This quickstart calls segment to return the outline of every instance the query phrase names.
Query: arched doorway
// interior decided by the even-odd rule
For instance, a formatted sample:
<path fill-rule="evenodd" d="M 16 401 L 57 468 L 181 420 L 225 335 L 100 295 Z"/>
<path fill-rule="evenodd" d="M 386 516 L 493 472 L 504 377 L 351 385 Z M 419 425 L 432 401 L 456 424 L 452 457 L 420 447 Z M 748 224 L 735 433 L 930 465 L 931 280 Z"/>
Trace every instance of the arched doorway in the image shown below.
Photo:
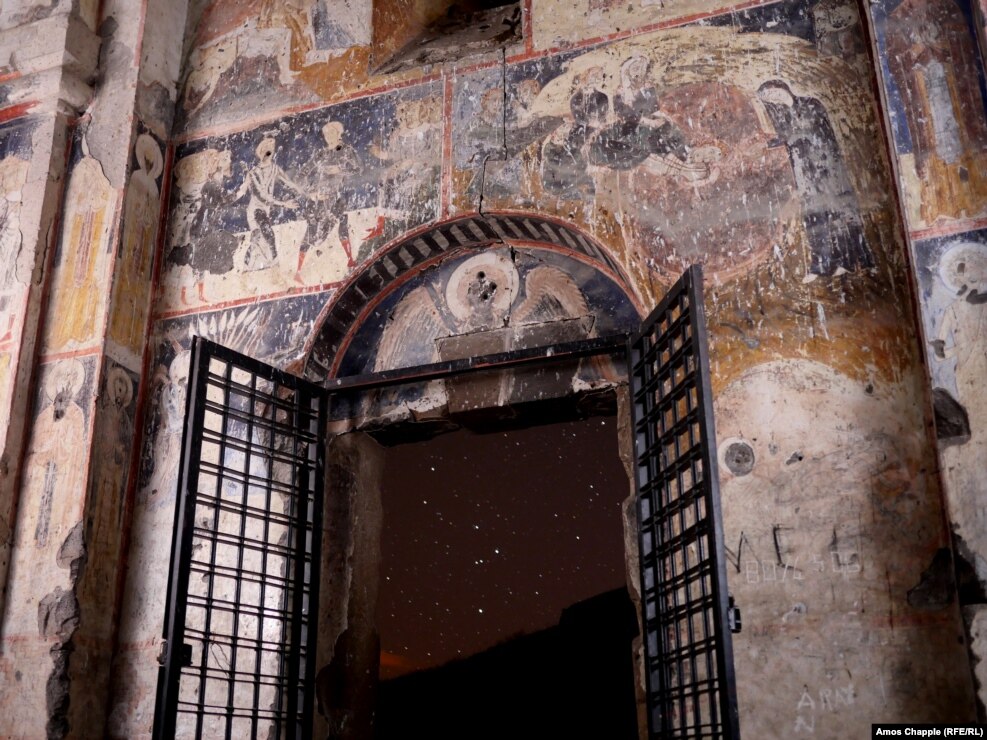
<path fill-rule="evenodd" d="M 637 737 L 632 638 L 638 633 L 627 582 L 637 582 L 635 526 L 621 515 L 632 510 L 630 483 L 617 454 L 618 402 L 627 377 L 622 339 L 609 352 L 557 361 L 537 368 L 516 368 L 391 386 L 335 404 L 335 431 L 349 430 L 330 445 L 328 503 L 337 512 L 326 535 L 329 542 L 346 542 L 345 553 L 327 551 L 324 605 L 328 619 L 318 692 L 334 736 L 367 737 L 392 737 L 411 719 L 429 737 L 502 736 L 526 714 L 530 733 L 536 726 L 565 734 L 565 723 L 577 717 L 567 707 L 574 697 L 596 692 L 596 713 L 586 706 L 577 725 L 586 731 L 590 722 L 611 737 Z M 597 243 L 565 225 L 534 216 L 500 214 L 460 219 L 398 241 L 353 281 L 327 313 L 308 368 L 338 379 L 531 350 L 550 355 L 557 346 L 627 335 L 641 320 L 624 280 Z M 555 616 L 537 615 L 534 595 L 494 626 L 419 622 L 409 630 L 476 629 L 456 659 L 437 664 L 418 655 L 419 669 L 396 676 L 380 669 L 379 656 L 403 662 L 391 633 L 405 604 L 392 600 L 405 588 L 409 599 L 436 587 L 430 575 L 444 566 L 448 589 L 435 595 L 453 613 L 472 585 L 456 563 L 470 549 L 460 537 L 433 532 L 440 559 L 413 570 L 422 574 L 399 585 L 389 580 L 407 572 L 391 563 L 390 546 L 406 553 L 403 559 L 426 557 L 402 537 L 411 528 L 426 528 L 428 521 L 408 519 L 404 498 L 431 499 L 453 524 L 456 492 L 444 484 L 482 465 L 499 480 L 499 493 L 486 476 L 472 491 L 487 500 L 474 536 L 481 539 L 496 520 L 554 517 L 533 502 L 553 499 L 569 519 L 577 507 L 559 491 L 533 488 L 525 476 L 511 478 L 503 470 L 511 464 L 491 437 L 507 445 L 539 445 L 563 423 L 568 437 L 584 439 L 592 432 L 575 421 L 600 415 L 611 416 L 606 445 L 595 428 L 597 449 L 583 448 L 582 457 L 610 456 L 597 466 L 618 473 L 608 479 L 607 500 L 594 500 L 606 550 L 594 556 L 608 565 L 595 575 L 597 587 L 582 591 L 554 584 L 542 584 L 538 594 L 553 589 Z M 445 466 L 446 480 L 425 493 L 414 487 L 411 464 L 432 453 L 460 459 L 458 466 Z M 528 554 L 527 568 L 544 567 L 549 530 L 519 533 L 506 526 L 500 533 Z M 484 581 L 504 595 L 523 584 L 504 575 Z M 345 334 L 340 332 L 355 294 L 364 302 Z M 579 568 L 560 535 L 553 555 Z M 394 277 L 372 293 L 369 275 Z M 423 697 L 436 695 L 449 699 L 427 708 Z M 440 445 L 423 440 L 454 430 Z M 498 608 L 488 604 L 483 619 L 493 621 Z M 480 727 L 468 722 L 471 715 L 489 717 Z M 624 429 L 630 428 L 626 402 L 622 395 Z M 557 456 L 566 450 L 556 436 Z M 463 441 L 464 430 L 480 433 Z M 508 504 L 504 486 L 515 492 Z"/>
<path fill-rule="evenodd" d="M 328 308 L 310 349 L 306 381 L 204 341 L 195 341 L 180 489 L 164 655 L 155 723 L 157 737 L 171 737 L 177 724 L 201 734 L 206 724 L 300 738 L 311 734 L 316 692 L 330 717 L 334 685 L 344 693 L 362 685 L 355 674 L 378 649 L 372 631 L 375 601 L 372 545 L 380 538 L 380 516 L 361 470 L 379 470 L 369 435 L 413 428 L 425 419 L 465 426 L 475 423 L 475 412 L 523 407 L 540 411 L 549 400 L 585 399 L 602 390 L 605 397 L 620 398 L 619 387 L 629 382 L 626 448 L 636 487 L 634 514 L 640 569 L 640 609 L 643 628 L 643 704 L 651 737 L 670 730 L 736 738 L 737 723 L 718 501 L 699 268 L 689 270 L 631 338 L 599 336 L 601 328 L 638 314 L 611 259 L 590 238 L 552 220 L 510 214 L 464 218 L 400 240 L 348 283 Z M 439 361 L 402 369 L 385 369 L 418 350 Z M 370 374 L 339 378 L 339 368 L 350 358 Z M 363 695 L 336 704 L 343 714 L 367 703 Z"/>

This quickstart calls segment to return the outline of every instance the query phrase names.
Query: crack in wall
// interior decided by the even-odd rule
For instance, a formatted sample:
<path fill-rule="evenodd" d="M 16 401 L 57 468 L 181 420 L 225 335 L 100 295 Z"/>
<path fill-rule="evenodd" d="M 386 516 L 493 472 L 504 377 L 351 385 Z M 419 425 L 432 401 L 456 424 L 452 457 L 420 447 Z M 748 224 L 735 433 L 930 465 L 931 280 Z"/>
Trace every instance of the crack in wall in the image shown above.
<path fill-rule="evenodd" d="M 497 158 L 490 154 L 485 155 L 482 161 L 481 166 L 477 211 L 481 215 L 483 215 L 483 206 L 487 161 L 506 162 L 508 157 L 506 137 L 507 121 L 507 94 L 506 71 L 506 52 L 502 47 L 500 51 L 501 57 L 501 103 L 502 107 L 501 114 L 501 130 L 500 143 L 501 149 L 500 154 Z"/>

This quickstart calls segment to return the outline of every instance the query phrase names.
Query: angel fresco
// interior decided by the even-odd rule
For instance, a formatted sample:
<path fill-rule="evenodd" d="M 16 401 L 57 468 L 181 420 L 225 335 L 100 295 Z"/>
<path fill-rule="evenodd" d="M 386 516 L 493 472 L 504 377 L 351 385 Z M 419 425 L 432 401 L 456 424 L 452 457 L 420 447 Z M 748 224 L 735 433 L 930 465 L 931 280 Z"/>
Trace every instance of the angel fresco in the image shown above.
<path fill-rule="evenodd" d="M 783 80 L 770 80 L 759 86 L 758 95 L 778 136 L 768 146 L 785 146 L 788 152 L 797 190 L 802 202 L 802 217 L 810 253 L 810 260 L 804 281 L 810 282 L 821 276 L 835 276 L 874 266 L 874 259 L 867 241 L 860 215 L 858 201 L 826 110 L 820 101 L 811 97 L 795 96 Z"/>
<path fill-rule="evenodd" d="M 382 333 L 373 366 L 374 371 L 417 364 L 426 364 L 440 360 L 437 339 L 510 326 L 515 327 L 587 316 L 590 312 L 581 289 L 570 276 L 557 267 L 543 263 L 521 273 L 509 254 L 492 249 L 463 261 L 448 275 L 444 289 L 435 283 L 412 289 L 394 308 Z"/>

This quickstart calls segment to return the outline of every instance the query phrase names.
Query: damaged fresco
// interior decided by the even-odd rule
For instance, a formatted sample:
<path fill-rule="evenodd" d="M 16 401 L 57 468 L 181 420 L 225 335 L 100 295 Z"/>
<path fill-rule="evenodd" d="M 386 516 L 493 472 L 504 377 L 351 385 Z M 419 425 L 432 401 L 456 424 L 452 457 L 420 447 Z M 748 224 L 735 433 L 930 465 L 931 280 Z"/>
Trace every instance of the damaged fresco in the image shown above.
<path fill-rule="evenodd" d="M 882 0 L 871 7 L 890 109 L 889 117 L 902 179 L 908 225 L 914 231 L 946 221 L 987 216 L 987 93 L 969 0 Z"/>
<path fill-rule="evenodd" d="M 362 99 L 296 117 L 221 140 L 207 139 L 187 144 L 176 153 L 175 192 L 162 283 L 165 295 L 162 311 L 181 311 L 218 302 L 287 292 L 300 287 L 338 283 L 380 245 L 411 228 L 437 217 L 440 161 L 440 109 L 435 85 L 423 85 L 406 91 Z"/>
<path fill-rule="evenodd" d="M 150 298 L 147 286 L 151 281 L 161 208 L 160 188 L 164 164 L 162 144 L 145 130 L 136 137 L 130 179 L 123 204 L 122 231 L 115 263 L 112 308 L 108 330 L 109 339 L 115 346 L 119 354 L 128 359 L 128 367 L 139 369 L 150 309 Z"/>
<path fill-rule="evenodd" d="M 969 0 L 878 0 L 863 11 L 850 0 L 784 0 L 768 3 L 529 0 L 518 7 L 523 40 L 446 60 L 380 72 L 396 52 L 448 9 L 436 0 L 206 0 L 154 6 L 16 0 L 0 9 L 0 26 L 41 35 L 63 13 L 79 28 L 99 29 L 90 70 L 75 47 L 65 50 L 64 90 L 77 86 L 94 105 L 74 110 L 49 149 L 32 146 L 32 121 L 0 119 L 0 425 L 25 424 L 13 569 L 0 648 L 0 735 L 16 723 L 51 737 L 85 735 L 78 722 L 109 707 L 108 737 L 146 737 L 152 720 L 192 337 L 196 334 L 313 380 L 630 330 L 690 263 L 703 263 L 731 588 L 746 622 L 735 643 L 743 731 L 748 735 L 840 737 L 871 722 L 875 713 L 929 720 L 973 711 L 952 571 L 967 564 L 987 580 L 979 474 L 983 456 L 987 248 L 987 97 Z M 483 404 L 514 404 L 520 385 L 481 389 L 450 381 L 429 413 L 462 419 Z M 569 391 L 593 392 L 619 368 L 586 361 L 558 373 Z M 1 93 L 22 101 L 39 48 L 9 59 Z M 38 382 L 28 418 L 5 419 L 16 373 Z M 17 359 L 26 314 L 41 323 L 30 343 L 39 373 Z M 59 200 L 35 205 L 34 186 L 42 182 Z M 379 393 L 377 403 L 413 405 L 417 398 Z M 947 506 L 940 499 L 932 405 Z M 39 306 L 24 308 L 32 267 Z M 53 97 L 38 104 L 62 113 L 72 107 Z M 36 251 L 21 232 L 28 225 L 42 237 Z"/>
<path fill-rule="evenodd" d="M 36 672 L 25 671 L 19 689 L 33 696 L 48 696 L 48 728 L 60 726 L 67 710 L 67 695 L 53 687 L 67 680 L 69 644 L 79 624 L 79 606 L 74 591 L 84 554 L 82 526 L 85 480 L 94 388 L 95 364 L 92 356 L 58 360 L 39 367 L 39 391 L 31 436 L 26 453 L 26 477 L 22 490 L 16 529 L 9 597 L 4 633 L 5 645 L 0 661 L 0 673 L 13 674 L 12 666 L 24 666 L 35 663 L 44 669 Z M 21 727 L 31 727 L 40 712 L 28 702 L 6 708 L 7 715 Z"/>
<path fill-rule="evenodd" d="M 32 149 L 31 138 L 34 126 L 31 122 L 18 121 L 0 128 L 0 440 L 6 440 L 12 387 L 17 358 L 17 344 L 31 266 L 25 263 L 20 215 Z"/>
<path fill-rule="evenodd" d="M 281 3 L 276 0 L 254 0 L 244 3 L 227 0 L 212 0 L 204 4 L 185 66 L 180 107 L 181 118 L 200 124 L 235 114 L 245 115 L 269 105 L 272 91 L 277 91 L 278 108 L 324 100 L 345 89 L 355 87 L 366 80 L 371 38 L 371 3 L 357 0 L 330 3 L 326 0 L 305 0 Z"/>
<path fill-rule="evenodd" d="M 987 231 L 978 231 L 915 242 L 916 265 L 925 325 L 926 351 L 932 379 L 934 404 L 942 470 L 950 497 L 949 511 L 959 555 L 967 560 L 981 582 L 987 579 L 987 544 L 980 524 L 985 516 L 981 502 L 983 491 L 982 461 L 987 453 L 987 398 L 983 390 L 987 375 Z"/>
<path fill-rule="evenodd" d="M 870 92 L 853 73 L 853 58 L 831 55 L 831 47 L 794 35 L 741 32 L 732 28 L 686 27 L 638 37 L 580 54 L 571 53 L 507 67 L 505 83 L 488 70 L 458 79 L 454 139 L 456 206 L 467 211 L 481 202 L 487 208 L 523 206 L 569 218 L 625 251 L 629 269 L 643 286 L 657 280 L 666 286 L 690 263 L 701 260 L 716 280 L 727 280 L 785 252 L 798 251 L 804 282 L 874 268 L 888 207 L 882 163 L 864 155 L 877 132 L 869 104 Z M 739 54 L 748 60 L 741 71 L 728 61 Z M 497 91 L 506 84 L 506 111 Z"/>
<path fill-rule="evenodd" d="M 965 678 L 952 669 L 964 650 L 956 638 L 955 596 L 947 543 L 941 523 L 936 480 L 924 439 L 921 407 L 915 404 L 912 381 L 869 386 L 817 362 L 789 360 L 761 364 L 744 372 L 715 399 L 719 464 L 730 591 L 743 606 L 744 629 L 734 640 L 740 706 L 759 706 L 756 719 L 741 712 L 741 729 L 759 736 L 810 735 L 842 738 L 849 726 L 867 726 L 875 716 L 908 717 L 915 721 L 932 721 L 936 706 L 946 706 L 964 693 Z M 903 531 L 909 534 L 909 548 L 887 548 Z M 784 413 L 785 424 L 774 423 Z"/>
<path fill-rule="evenodd" d="M 59 318 L 45 334 L 44 354 L 81 349 L 96 344 L 102 337 L 102 296 L 107 292 L 117 196 L 96 159 L 84 153 L 83 144 L 74 148 L 78 158 L 71 167 L 65 197 L 66 207 L 53 274 L 49 312 Z"/>

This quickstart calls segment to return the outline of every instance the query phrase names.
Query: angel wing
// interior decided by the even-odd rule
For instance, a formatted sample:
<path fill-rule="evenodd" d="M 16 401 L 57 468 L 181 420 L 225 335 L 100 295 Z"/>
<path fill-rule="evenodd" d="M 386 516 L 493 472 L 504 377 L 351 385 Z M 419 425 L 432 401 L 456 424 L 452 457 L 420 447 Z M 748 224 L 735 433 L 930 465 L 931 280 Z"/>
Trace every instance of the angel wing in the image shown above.
<path fill-rule="evenodd" d="M 521 325 L 526 324 L 548 322 L 587 316 L 589 312 L 586 300 L 579 287 L 568 274 L 557 268 L 543 265 L 530 270 L 525 279 L 525 298 L 514 313 L 514 323 Z"/>
<path fill-rule="evenodd" d="M 453 333 L 445 322 L 435 300 L 427 287 L 420 287 L 412 291 L 392 310 L 381 336 L 373 369 L 377 371 L 421 365 L 438 361 L 435 338 Z"/>

